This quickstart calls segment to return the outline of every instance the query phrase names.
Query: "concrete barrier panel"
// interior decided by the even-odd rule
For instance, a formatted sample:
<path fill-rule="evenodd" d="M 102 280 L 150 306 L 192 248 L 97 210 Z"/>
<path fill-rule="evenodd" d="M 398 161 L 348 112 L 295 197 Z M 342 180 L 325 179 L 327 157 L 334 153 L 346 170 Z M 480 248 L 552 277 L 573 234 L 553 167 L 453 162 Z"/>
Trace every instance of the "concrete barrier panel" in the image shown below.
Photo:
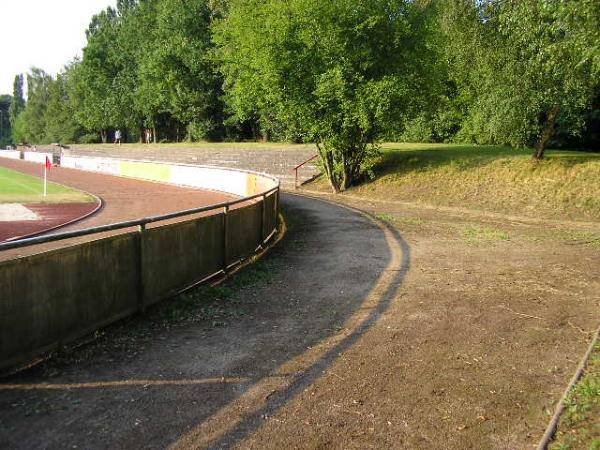
<path fill-rule="evenodd" d="M 153 181 L 165 182 L 167 183 L 172 182 L 171 175 L 171 165 L 142 162 L 124 161 L 120 161 L 120 171 L 119 175 L 123 176 Z"/>
<path fill-rule="evenodd" d="M 228 215 L 228 231 L 227 235 L 228 241 L 228 263 L 232 263 L 238 260 L 251 255 L 262 242 L 261 235 L 262 207 L 262 201 L 242 208 L 231 210 Z"/>
<path fill-rule="evenodd" d="M 137 261 L 137 236 L 134 232 L 79 244 L 34 255 L 0 262 L 0 365 L 5 366 L 21 362 L 62 342 L 67 342 L 84 335 L 135 311 L 137 307 L 138 266 Z"/>
<path fill-rule="evenodd" d="M 15 159 L 21 159 L 21 152 L 17 150 L 0 150 L 0 157 L 4 158 Z"/>
<path fill-rule="evenodd" d="M 265 201 L 265 221 L 263 225 L 263 237 L 265 238 L 271 234 L 275 229 L 277 225 L 277 194 L 278 193 L 274 192 L 266 196 Z"/>
<path fill-rule="evenodd" d="M 24 153 L 23 151 L 23 159 L 27 161 L 42 163 L 45 163 L 47 157 L 52 163 L 53 159 L 53 155 L 50 153 L 33 152 L 29 152 L 25 151 Z"/>
<path fill-rule="evenodd" d="M 115 159 L 106 159 L 87 157 L 81 157 L 61 156 L 61 166 L 64 167 L 88 171 L 105 173 L 118 176 L 120 173 L 120 161 Z"/>
<path fill-rule="evenodd" d="M 243 172 L 218 168 L 210 168 L 198 166 L 173 165 L 172 170 L 172 174 L 171 183 L 179 185 L 219 191 L 241 196 L 249 195 L 247 188 L 247 180 L 248 174 Z"/>
<path fill-rule="evenodd" d="M 106 158 L 71 156 L 62 156 L 61 161 L 61 166 L 130 177 L 153 181 L 164 182 L 178 185 L 218 191 L 240 196 L 247 196 L 266 191 L 278 186 L 278 181 L 269 176 L 243 171 L 223 168 L 187 165 L 180 165 L 167 163 L 143 161 L 134 161 Z"/>
<path fill-rule="evenodd" d="M 219 271 L 223 266 L 222 250 L 223 246 L 223 223 L 222 214 L 203 217 L 199 219 L 148 229 L 144 233 L 143 241 L 142 260 L 145 304 L 151 304 L 168 296 L 175 293 L 183 287 L 189 286 Z"/>

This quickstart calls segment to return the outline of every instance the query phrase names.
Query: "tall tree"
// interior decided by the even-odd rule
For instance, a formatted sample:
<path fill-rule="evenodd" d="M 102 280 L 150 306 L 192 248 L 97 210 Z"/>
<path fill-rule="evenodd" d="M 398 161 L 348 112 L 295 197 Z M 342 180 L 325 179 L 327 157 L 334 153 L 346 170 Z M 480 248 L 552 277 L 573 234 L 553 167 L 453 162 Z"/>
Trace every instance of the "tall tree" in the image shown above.
<path fill-rule="evenodd" d="M 17 118 L 25 106 L 25 102 L 23 89 L 23 85 L 24 81 L 23 74 L 16 74 L 13 85 L 13 94 L 9 110 L 9 119 L 12 126 L 15 123 Z"/>
<path fill-rule="evenodd" d="M 230 2 L 229 15 L 215 30 L 229 106 L 241 120 L 257 114 L 264 123 L 276 119 L 297 130 L 303 138 L 317 143 L 324 169 L 334 192 L 346 189 L 359 177 L 364 164 L 382 131 L 410 115 L 422 105 L 432 81 L 430 65 L 434 57 L 427 44 L 427 37 L 432 27 L 428 8 L 419 2 L 404 0 L 339 0 L 335 2 L 323 2 L 316 0 L 235 0 Z"/>
<path fill-rule="evenodd" d="M 19 115 L 15 124 L 14 128 L 19 134 L 17 141 L 23 141 L 36 144 L 47 142 L 45 130 L 46 126 L 46 112 L 49 96 L 49 85 L 52 80 L 51 76 L 46 73 L 41 69 L 33 67 L 27 75 L 28 99 L 25 108 Z"/>
<path fill-rule="evenodd" d="M 11 135 L 12 135 L 11 124 L 9 117 L 9 113 L 10 107 L 12 103 L 12 97 L 9 95 L 0 95 L 0 148 L 4 147 L 12 142 Z"/>
<path fill-rule="evenodd" d="M 129 9 L 129 3 L 120 4 L 124 9 L 120 12 L 110 7 L 93 17 L 86 33 L 87 41 L 82 60 L 73 66 L 68 88 L 68 92 L 74 103 L 77 120 L 89 131 L 96 131 L 101 135 L 103 143 L 107 141 L 109 128 L 120 127 L 125 126 L 127 122 L 135 122 L 129 113 L 132 103 L 131 91 L 127 89 L 127 76 L 123 75 L 122 65 L 126 60 L 118 49 L 119 39 L 118 35 L 121 13 L 125 14 Z"/>
<path fill-rule="evenodd" d="M 67 143 L 73 143 L 81 133 L 81 126 L 77 123 L 74 113 L 74 106 L 68 94 L 67 88 L 70 71 L 70 66 L 67 66 L 63 72 L 58 74 L 55 79 L 50 81 L 48 88 L 48 97 L 47 108 L 45 114 L 45 139 L 50 142 Z"/>
<path fill-rule="evenodd" d="M 179 123 L 186 125 L 187 138 L 191 140 L 210 138 L 219 132 L 223 117 L 221 97 L 221 78 L 211 57 L 212 41 L 211 24 L 218 8 L 213 9 L 207 0 L 161 0 L 156 7 L 153 38 L 139 60 L 140 82 L 137 98 L 149 121 L 153 122 L 159 113 L 167 113 Z"/>

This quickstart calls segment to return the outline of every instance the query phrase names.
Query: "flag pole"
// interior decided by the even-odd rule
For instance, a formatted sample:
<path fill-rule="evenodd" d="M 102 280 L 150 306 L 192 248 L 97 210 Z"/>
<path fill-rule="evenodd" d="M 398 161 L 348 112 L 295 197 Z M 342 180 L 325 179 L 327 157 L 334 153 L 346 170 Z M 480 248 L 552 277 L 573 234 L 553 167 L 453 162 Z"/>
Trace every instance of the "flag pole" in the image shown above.
<path fill-rule="evenodd" d="M 45 164 L 44 167 L 44 197 L 48 196 L 47 195 L 47 164 Z"/>

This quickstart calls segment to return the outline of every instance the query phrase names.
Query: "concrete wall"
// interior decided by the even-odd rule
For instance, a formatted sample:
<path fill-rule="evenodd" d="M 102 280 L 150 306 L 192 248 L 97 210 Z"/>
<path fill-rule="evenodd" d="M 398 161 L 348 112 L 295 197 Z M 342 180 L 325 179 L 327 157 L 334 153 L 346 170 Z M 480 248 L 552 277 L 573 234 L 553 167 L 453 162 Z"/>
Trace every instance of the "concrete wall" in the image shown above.
<path fill-rule="evenodd" d="M 256 173 L 225 168 L 146 161 L 136 161 L 122 159 L 63 155 L 61 159 L 61 166 L 83 170 L 106 173 L 121 176 L 168 183 L 184 186 L 225 192 L 240 196 L 247 196 L 268 190 L 279 184 L 274 178 Z"/>
<path fill-rule="evenodd" d="M 316 154 L 318 149 L 313 145 L 301 145 L 283 144 L 279 145 L 254 143 L 229 145 L 224 143 L 210 145 L 200 145 L 196 147 L 176 147 L 163 145 L 116 146 L 111 144 L 104 144 L 80 146 L 75 143 L 64 150 L 65 154 L 76 156 L 91 156 L 117 158 L 133 160 L 160 161 L 181 164 L 227 167 L 264 173 L 277 177 L 281 182 L 284 188 L 294 188 L 294 175 L 293 168 Z M 299 180 L 304 182 L 320 172 L 315 159 L 299 170 Z M 47 147 L 37 146 L 41 150 L 48 151 L 53 149 Z"/>
<path fill-rule="evenodd" d="M 47 157 L 52 163 L 53 159 L 53 154 L 51 153 L 33 152 L 24 151 L 26 152 L 23 152 L 23 159 L 27 161 L 42 163 L 45 163 Z"/>
<path fill-rule="evenodd" d="M 0 150 L 0 157 L 4 158 L 15 159 L 21 159 L 21 152 L 17 150 Z"/>
<path fill-rule="evenodd" d="M 15 259 L 0 262 L 0 369 L 22 363 L 41 353 L 82 336 L 150 305 L 200 281 L 227 269 L 233 264 L 251 255 L 273 235 L 277 225 L 278 190 L 230 209 L 219 208 L 209 215 L 167 224 L 156 223 L 144 228 Z M 142 165 L 104 160 L 94 162 L 94 168 L 111 173 L 118 169 L 120 174 L 172 182 L 182 180 L 177 173 L 203 178 L 198 184 L 206 185 L 211 179 L 219 182 L 209 185 L 235 193 L 254 194 L 258 189 L 278 188 L 277 180 L 251 173 L 219 169 L 196 167 L 195 173 L 170 165 L 147 163 Z M 67 159 L 69 166 L 86 166 L 90 161 Z M 225 182 L 224 177 L 231 177 L 231 183 Z"/>

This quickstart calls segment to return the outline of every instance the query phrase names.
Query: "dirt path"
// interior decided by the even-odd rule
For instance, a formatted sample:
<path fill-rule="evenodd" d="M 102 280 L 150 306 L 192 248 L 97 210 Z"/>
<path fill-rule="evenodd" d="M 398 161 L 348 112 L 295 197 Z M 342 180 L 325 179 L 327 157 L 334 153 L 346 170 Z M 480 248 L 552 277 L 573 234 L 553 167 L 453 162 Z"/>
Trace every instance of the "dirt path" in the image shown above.
<path fill-rule="evenodd" d="M 266 257 L 273 274 L 248 289 L 236 289 L 223 308 L 230 311 L 226 320 L 209 319 L 180 326 L 163 326 L 136 336 L 119 335 L 114 344 L 81 349 L 68 358 L 43 364 L 19 375 L 3 379 L 0 386 L 0 448 L 283 448 L 530 449 L 542 434 L 548 418 L 546 411 L 560 396 L 597 322 L 600 309 L 600 253 L 595 246 L 554 235 L 548 236 L 531 227 L 428 210 L 382 209 L 363 202 L 358 205 L 386 219 L 393 226 L 380 226 L 353 211 L 317 200 L 286 195 L 282 202 L 290 228 L 285 240 Z"/>

